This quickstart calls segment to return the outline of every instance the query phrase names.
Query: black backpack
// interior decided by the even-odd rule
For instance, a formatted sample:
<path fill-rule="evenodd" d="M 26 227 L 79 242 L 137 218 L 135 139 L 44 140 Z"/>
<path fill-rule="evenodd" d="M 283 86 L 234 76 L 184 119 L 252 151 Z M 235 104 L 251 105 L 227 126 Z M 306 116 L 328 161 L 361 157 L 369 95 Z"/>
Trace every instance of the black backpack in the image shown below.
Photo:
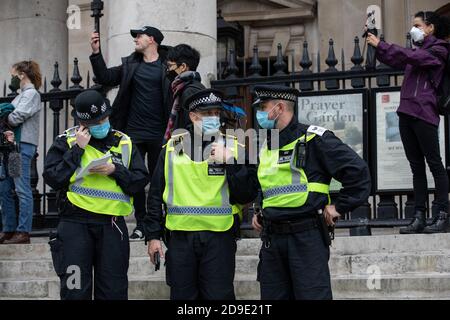
<path fill-rule="evenodd" d="M 450 115 L 450 53 L 445 61 L 446 65 L 444 70 L 444 74 L 442 80 L 440 84 L 437 89 L 432 79 L 431 74 L 429 75 L 431 83 L 435 86 L 437 95 L 437 103 L 438 111 L 440 115 L 446 116 Z M 431 47 L 429 51 L 431 54 L 435 55 Z"/>

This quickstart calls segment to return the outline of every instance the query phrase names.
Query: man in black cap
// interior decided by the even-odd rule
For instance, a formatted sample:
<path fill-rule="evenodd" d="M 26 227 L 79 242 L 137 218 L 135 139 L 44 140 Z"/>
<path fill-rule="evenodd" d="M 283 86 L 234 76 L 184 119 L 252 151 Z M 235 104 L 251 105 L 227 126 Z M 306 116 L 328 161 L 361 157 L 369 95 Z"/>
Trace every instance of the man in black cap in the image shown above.
<path fill-rule="evenodd" d="M 113 105 L 113 112 L 111 116 L 111 121 L 115 129 L 119 130 L 129 135 L 139 150 L 143 159 L 147 156 L 148 169 L 151 177 L 155 166 L 162 143 L 164 134 L 168 121 L 173 99 L 171 87 L 171 82 L 167 76 L 166 58 L 169 47 L 161 45 L 164 38 L 163 34 L 156 27 L 146 26 L 139 29 L 130 30 L 130 34 L 134 39 L 136 51 L 129 56 L 122 59 L 122 65 L 111 68 L 107 68 L 100 49 L 100 39 L 99 34 L 94 32 L 91 37 L 91 45 L 93 52 L 90 58 L 94 73 L 99 83 L 107 87 L 114 87 L 120 85 L 118 93 Z M 130 237 L 131 241 L 143 239 L 142 220 L 145 215 L 146 195 L 143 189 L 135 198 L 135 214 L 137 225 Z"/>
<path fill-rule="evenodd" d="M 148 251 L 153 264 L 157 256 L 164 257 L 161 241 L 163 238 L 168 250 L 166 254 L 166 280 L 171 289 L 170 296 L 172 300 L 231 300 L 235 298 L 233 281 L 235 269 L 236 235 L 239 228 L 242 205 L 249 202 L 256 196 L 248 191 L 255 189 L 247 177 L 254 168 L 236 164 L 239 146 L 234 137 L 224 140 L 220 133 L 220 123 L 219 118 L 222 107 L 222 96 L 220 92 L 210 89 L 205 89 L 189 97 L 184 105 L 192 123 L 188 130 L 177 130 L 162 151 L 151 184 L 148 203 L 148 213 L 144 221 L 146 241 L 150 241 Z M 213 135 L 215 140 L 211 143 Z"/>
<path fill-rule="evenodd" d="M 310 126 L 299 123 L 294 112 L 299 93 L 295 88 L 275 86 L 255 86 L 254 91 L 256 98 L 254 105 L 257 109 L 256 117 L 260 127 L 271 131 L 267 135 L 268 139 L 260 151 L 257 176 L 260 193 L 261 210 L 257 210 L 252 222 L 255 229 L 261 232 L 263 243 L 260 254 L 260 263 L 258 269 L 262 300 L 295 299 L 299 300 L 332 299 L 330 275 L 328 264 L 331 240 L 328 228 L 333 226 L 338 218 L 366 202 L 371 190 L 370 174 L 367 165 L 357 154 L 334 135 L 331 131 L 315 126 Z M 342 187 L 334 204 L 329 203 L 329 187 L 332 177 L 342 183 Z M 279 135 L 272 136 L 272 130 L 279 130 Z"/>
<path fill-rule="evenodd" d="M 76 97 L 74 115 L 81 125 L 70 129 L 57 138 L 49 150 L 45 162 L 43 176 L 47 184 L 58 192 L 58 208 L 60 219 L 56 236 L 51 236 L 50 244 L 55 270 L 61 281 L 61 300 L 92 300 L 92 289 L 94 289 L 94 299 L 106 300 L 127 299 L 128 295 L 129 238 L 124 218 L 133 212 L 133 196 L 148 184 L 148 172 L 140 155 L 128 136 L 111 128 L 109 122 L 110 106 L 100 94 L 93 90 L 88 90 Z M 91 273 L 94 267 L 94 281 Z"/>

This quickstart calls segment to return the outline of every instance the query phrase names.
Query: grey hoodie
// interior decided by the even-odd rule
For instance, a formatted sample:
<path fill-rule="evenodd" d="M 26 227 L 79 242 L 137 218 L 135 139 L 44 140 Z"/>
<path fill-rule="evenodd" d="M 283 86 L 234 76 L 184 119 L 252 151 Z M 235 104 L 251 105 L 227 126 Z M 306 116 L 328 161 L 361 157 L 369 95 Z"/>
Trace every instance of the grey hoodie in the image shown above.
<path fill-rule="evenodd" d="M 22 88 L 21 93 L 11 102 L 15 109 L 8 117 L 8 122 L 15 127 L 22 125 L 21 136 L 21 142 L 32 144 L 37 146 L 39 141 L 39 130 L 41 103 L 41 98 L 39 93 L 35 88 L 33 84 L 29 84 Z"/>

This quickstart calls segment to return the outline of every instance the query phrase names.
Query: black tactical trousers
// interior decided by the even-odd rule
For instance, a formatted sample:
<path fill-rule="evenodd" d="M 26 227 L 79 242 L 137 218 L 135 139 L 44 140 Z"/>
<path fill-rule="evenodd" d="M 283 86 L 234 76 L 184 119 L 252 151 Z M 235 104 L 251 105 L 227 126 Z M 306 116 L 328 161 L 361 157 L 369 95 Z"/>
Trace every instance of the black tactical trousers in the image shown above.
<path fill-rule="evenodd" d="M 61 290 L 60 295 L 62 300 L 92 300 L 92 296 L 97 300 L 126 300 L 128 296 L 128 279 L 127 275 L 129 264 L 129 255 L 130 251 L 127 228 L 123 217 L 115 218 L 114 224 L 111 216 L 92 215 L 84 214 L 82 215 L 75 215 L 69 218 L 62 218 L 58 226 L 56 238 L 50 240 L 50 244 L 54 268 L 60 279 Z M 94 293 L 91 292 L 94 287 Z"/>
<path fill-rule="evenodd" d="M 260 261 L 258 267 L 258 280 L 260 284 L 262 300 L 331 300 L 332 296 L 330 274 L 328 265 L 329 255 L 330 254 L 329 247 L 325 245 L 321 234 L 318 228 L 292 234 L 271 234 L 270 237 L 271 244 L 267 249 L 263 243 L 260 253 Z"/>
<path fill-rule="evenodd" d="M 166 253 L 166 280 L 171 289 L 170 296 L 171 300 L 235 300 L 234 285 L 236 243 L 235 234 L 231 231 L 226 232 L 172 232 L 170 238 L 167 252 Z"/>

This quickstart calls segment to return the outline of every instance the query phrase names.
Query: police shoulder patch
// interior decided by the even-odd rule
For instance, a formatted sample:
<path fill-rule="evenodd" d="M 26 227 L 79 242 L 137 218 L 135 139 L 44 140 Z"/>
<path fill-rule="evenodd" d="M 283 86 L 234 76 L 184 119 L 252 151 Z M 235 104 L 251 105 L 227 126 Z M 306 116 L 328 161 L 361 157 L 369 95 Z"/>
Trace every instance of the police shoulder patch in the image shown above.
<path fill-rule="evenodd" d="M 309 127 L 307 131 L 309 133 L 315 134 L 319 136 L 323 136 L 323 135 L 328 129 L 321 127 L 312 125 L 312 126 Z"/>

